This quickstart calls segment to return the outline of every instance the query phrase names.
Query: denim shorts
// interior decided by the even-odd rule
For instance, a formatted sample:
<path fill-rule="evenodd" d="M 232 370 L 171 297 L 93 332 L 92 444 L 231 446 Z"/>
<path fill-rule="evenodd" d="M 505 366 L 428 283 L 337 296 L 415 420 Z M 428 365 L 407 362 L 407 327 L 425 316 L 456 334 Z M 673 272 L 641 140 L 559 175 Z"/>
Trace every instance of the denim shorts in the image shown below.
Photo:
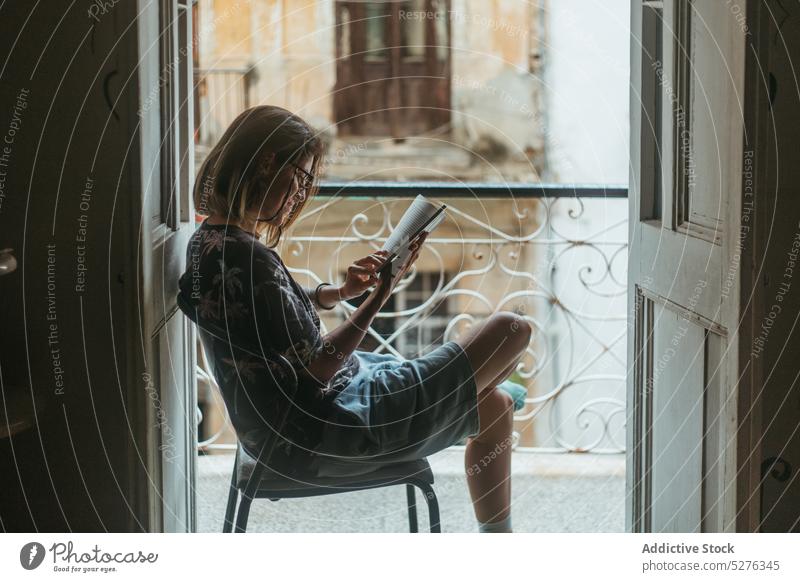
<path fill-rule="evenodd" d="M 361 368 L 346 387 L 333 399 L 330 413 L 326 416 L 319 443 L 313 448 L 312 472 L 318 476 L 356 475 L 374 470 L 376 463 L 399 462 L 423 458 L 479 433 L 479 425 L 477 389 L 471 364 L 464 350 L 457 342 L 450 341 L 417 358 L 403 360 L 392 355 L 360 351 L 354 351 Z"/>

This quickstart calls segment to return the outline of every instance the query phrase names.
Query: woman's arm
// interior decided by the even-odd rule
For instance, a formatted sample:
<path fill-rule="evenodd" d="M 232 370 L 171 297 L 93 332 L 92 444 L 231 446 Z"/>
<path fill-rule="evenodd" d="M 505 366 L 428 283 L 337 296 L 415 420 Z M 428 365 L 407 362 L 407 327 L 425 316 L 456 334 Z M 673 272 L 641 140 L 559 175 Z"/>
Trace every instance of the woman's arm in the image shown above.
<path fill-rule="evenodd" d="M 318 297 L 315 296 L 315 288 L 302 287 L 304 291 L 311 301 L 318 309 L 329 310 L 336 306 L 340 301 L 352 299 L 353 297 L 346 295 L 342 286 L 336 286 L 332 285 L 325 285 L 319 290 Z"/>
<path fill-rule="evenodd" d="M 367 281 L 378 280 L 374 290 L 343 324 L 333 330 L 323 338 L 323 347 L 316 358 L 310 362 L 305 371 L 318 381 L 326 383 L 334 376 L 344 362 L 355 350 L 361 342 L 376 315 L 391 294 L 394 287 L 418 257 L 425 236 L 422 236 L 410 246 L 411 253 L 398 274 L 394 277 L 391 276 L 391 269 L 385 269 L 380 277 L 375 273 L 383 263 L 388 253 L 381 251 L 357 262 L 358 266 L 366 271 Z"/>
<path fill-rule="evenodd" d="M 375 316 L 383 305 L 374 292 L 357 308 L 345 322 L 323 337 L 323 346 L 315 359 L 311 361 L 304 371 L 318 382 L 327 383 L 341 367 L 343 363 L 356 349 L 363 339 Z"/>
<path fill-rule="evenodd" d="M 374 254 L 358 260 L 348 267 L 344 283 L 340 285 L 326 284 L 320 287 L 317 295 L 316 289 L 303 288 L 306 294 L 314 305 L 319 309 L 332 310 L 340 301 L 353 299 L 361 295 L 376 283 L 375 266 L 381 264 L 387 253 L 379 251 Z"/>

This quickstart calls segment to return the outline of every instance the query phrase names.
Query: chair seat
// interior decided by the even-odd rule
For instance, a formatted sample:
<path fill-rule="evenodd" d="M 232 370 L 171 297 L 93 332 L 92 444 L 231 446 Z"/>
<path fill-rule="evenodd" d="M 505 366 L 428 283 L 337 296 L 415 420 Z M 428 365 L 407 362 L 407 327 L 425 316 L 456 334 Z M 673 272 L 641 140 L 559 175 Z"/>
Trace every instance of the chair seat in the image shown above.
<path fill-rule="evenodd" d="M 430 484 L 434 483 L 434 477 L 427 459 L 418 459 L 405 462 L 386 464 L 375 464 L 374 469 L 364 472 L 364 462 L 353 463 L 354 476 L 345 474 L 333 477 L 303 476 L 303 475 L 288 477 L 281 475 L 265 467 L 257 492 L 258 497 L 281 496 L 285 497 L 296 496 L 321 495 L 388 485 L 405 483 L 410 478 Z M 258 462 L 241 447 L 237 449 L 237 470 L 236 481 L 238 489 L 244 489 Z M 345 463 L 339 462 L 340 467 L 346 467 Z"/>

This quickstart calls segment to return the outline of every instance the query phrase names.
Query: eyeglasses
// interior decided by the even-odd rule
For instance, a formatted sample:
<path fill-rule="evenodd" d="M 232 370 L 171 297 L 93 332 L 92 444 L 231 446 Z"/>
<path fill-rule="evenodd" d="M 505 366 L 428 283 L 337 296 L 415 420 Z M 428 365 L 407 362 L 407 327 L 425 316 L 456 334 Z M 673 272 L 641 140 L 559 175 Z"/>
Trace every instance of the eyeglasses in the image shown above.
<path fill-rule="evenodd" d="M 312 174 L 293 162 L 289 162 L 295 169 L 301 173 L 301 177 L 299 191 L 301 191 L 305 197 L 306 195 L 313 185 L 314 181 L 314 175 Z"/>

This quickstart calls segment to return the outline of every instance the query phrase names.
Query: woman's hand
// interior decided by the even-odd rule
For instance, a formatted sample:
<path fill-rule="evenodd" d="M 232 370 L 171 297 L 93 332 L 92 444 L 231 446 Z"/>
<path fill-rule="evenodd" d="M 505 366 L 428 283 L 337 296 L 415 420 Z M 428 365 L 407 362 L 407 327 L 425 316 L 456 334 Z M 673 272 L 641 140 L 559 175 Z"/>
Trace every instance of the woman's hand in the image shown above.
<path fill-rule="evenodd" d="M 354 263 L 352 270 L 348 269 L 347 279 L 351 281 L 348 286 L 353 293 L 367 287 L 369 281 L 379 280 L 374 290 L 368 297 L 350 316 L 347 320 L 324 337 L 325 346 L 333 346 L 333 350 L 321 350 L 313 361 L 306 368 L 311 376 L 326 383 L 341 367 L 343 359 L 353 353 L 360 344 L 376 315 L 390 295 L 396 284 L 416 260 L 426 235 L 422 235 L 409 246 L 411 253 L 396 277 L 392 277 L 390 268 L 385 269 L 378 277 L 377 270 L 386 263 L 388 253 L 379 251 Z"/>
<path fill-rule="evenodd" d="M 341 287 L 340 294 L 343 299 L 347 300 L 357 297 L 363 293 L 378 282 L 379 277 L 377 271 L 387 258 L 389 253 L 381 250 L 356 261 L 348 268 L 344 284 Z"/>
<path fill-rule="evenodd" d="M 378 283 L 374 291 L 369 296 L 369 301 L 375 301 L 378 309 L 382 308 L 385 303 L 391 295 L 394 288 L 418 258 L 422 245 L 427 237 L 428 233 L 423 231 L 414 241 L 409 247 L 411 252 L 406 261 L 400 269 L 396 276 L 393 277 L 391 273 L 392 269 L 388 268 L 382 271 L 380 274 Z"/>

